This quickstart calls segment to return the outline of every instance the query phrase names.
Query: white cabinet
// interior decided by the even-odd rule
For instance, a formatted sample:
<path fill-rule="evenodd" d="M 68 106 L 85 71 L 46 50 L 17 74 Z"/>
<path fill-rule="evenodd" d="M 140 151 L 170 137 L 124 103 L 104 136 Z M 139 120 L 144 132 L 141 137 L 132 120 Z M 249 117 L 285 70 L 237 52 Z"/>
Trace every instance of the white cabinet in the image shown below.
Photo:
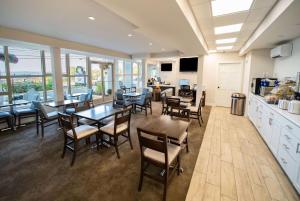
<path fill-rule="evenodd" d="M 248 115 L 250 119 L 253 123 L 268 146 L 280 164 L 283 169 L 286 173 L 297 190 L 300 194 L 300 127 L 290 121 L 284 116 L 276 111 L 278 109 L 269 105 L 262 100 L 263 99 L 250 94 L 249 100 Z"/>

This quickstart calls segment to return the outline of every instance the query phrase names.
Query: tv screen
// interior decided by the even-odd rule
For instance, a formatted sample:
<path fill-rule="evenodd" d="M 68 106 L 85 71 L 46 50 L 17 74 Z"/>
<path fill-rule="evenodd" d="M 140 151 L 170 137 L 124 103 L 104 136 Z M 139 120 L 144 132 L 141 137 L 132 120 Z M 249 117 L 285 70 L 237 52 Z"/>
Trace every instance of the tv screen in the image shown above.
<path fill-rule="evenodd" d="M 180 61 L 180 72 L 197 72 L 198 66 L 198 57 L 192 57 L 190 58 L 181 58 Z"/>
<path fill-rule="evenodd" d="M 172 71 L 172 63 L 162 63 L 161 66 L 161 71 Z"/>

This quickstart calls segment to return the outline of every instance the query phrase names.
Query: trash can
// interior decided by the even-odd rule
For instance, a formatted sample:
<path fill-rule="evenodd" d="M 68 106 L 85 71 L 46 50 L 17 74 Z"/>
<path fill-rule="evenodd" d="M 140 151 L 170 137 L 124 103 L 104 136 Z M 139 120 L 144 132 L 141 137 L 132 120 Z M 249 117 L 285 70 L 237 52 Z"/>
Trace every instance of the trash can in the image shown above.
<path fill-rule="evenodd" d="M 231 114 L 236 115 L 242 116 L 244 115 L 245 105 L 246 96 L 244 94 L 240 93 L 233 93 L 231 97 L 232 98 L 231 103 Z"/>

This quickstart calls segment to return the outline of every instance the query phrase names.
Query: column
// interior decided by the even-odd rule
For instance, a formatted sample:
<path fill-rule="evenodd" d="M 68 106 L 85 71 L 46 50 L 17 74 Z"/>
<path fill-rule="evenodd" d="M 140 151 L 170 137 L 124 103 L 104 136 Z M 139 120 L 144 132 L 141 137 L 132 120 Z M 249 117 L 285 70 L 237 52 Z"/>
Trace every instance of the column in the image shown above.
<path fill-rule="evenodd" d="M 61 52 L 60 48 L 56 47 L 52 47 L 50 48 L 52 63 L 52 68 L 53 84 L 55 96 L 55 101 L 60 101 L 64 100 L 63 81 L 62 71 L 61 66 Z"/>

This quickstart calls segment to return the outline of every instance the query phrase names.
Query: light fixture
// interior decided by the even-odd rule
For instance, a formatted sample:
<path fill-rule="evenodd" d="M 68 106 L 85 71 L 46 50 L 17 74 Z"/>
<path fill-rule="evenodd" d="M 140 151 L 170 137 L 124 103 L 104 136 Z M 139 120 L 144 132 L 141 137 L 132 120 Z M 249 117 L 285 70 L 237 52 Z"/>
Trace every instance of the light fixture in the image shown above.
<path fill-rule="evenodd" d="M 236 42 L 237 38 L 228 38 L 224 39 L 220 39 L 216 40 L 216 44 L 225 44 L 232 43 Z"/>
<path fill-rule="evenodd" d="M 219 50 L 228 50 L 233 48 L 233 46 L 220 46 L 215 49 Z"/>
<path fill-rule="evenodd" d="M 151 41 L 149 44 L 149 46 L 152 46 L 153 45 Z"/>
<path fill-rule="evenodd" d="M 161 51 L 165 51 L 165 48 L 161 48 Z"/>
<path fill-rule="evenodd" d="M 95 19 L 96 18 L 91 16 L 87 18 L 91 19 L 90 20 L 94 21 Z"/>
<path fill-rule="evenodd" d="M 214 50 L 209 50 L 208 53 L 216 53 L 218 51 Z"/>
<path fill-rule="evenodd" d="M 212 11 L 213 16 L 217 16 L 229 14 L 239 12 L 245 11 L 249 10 L 252 4 L 253 0 L 213 0 L 215 1 L 211 1 Z"/>
<path fill-rule="evenodd" d="M 217 35 L 221 34 L 230 33 L 239 32 L 241 30 L 243 23 L 238 23 L 240 24 L 236 24 L 224 26 L 215 27 L 214 30 L 215 34 Z"/>
<path fill-rule="evenodd" d="M 129 33 L 128 36 L 129 37 L 133 37 L 133 34 Z"/>

